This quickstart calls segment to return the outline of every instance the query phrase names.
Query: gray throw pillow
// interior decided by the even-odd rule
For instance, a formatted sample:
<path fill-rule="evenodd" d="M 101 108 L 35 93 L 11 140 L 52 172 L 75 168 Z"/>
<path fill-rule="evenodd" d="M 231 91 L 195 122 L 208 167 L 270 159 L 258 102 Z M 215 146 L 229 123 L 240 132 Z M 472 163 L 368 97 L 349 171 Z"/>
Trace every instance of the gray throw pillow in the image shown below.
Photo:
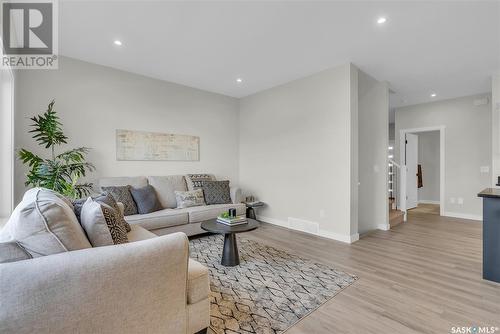
<path fill-rule="evenodd" d="M 126 228 L 127 232 L 131 232 L 131 227 L 125 219 L 119 207 L 117 202 L 111 194 L 108 193 L 105 193 L 92 197 L 92 199 L 100 204 L 105 204 L 111 207 L 116 210 L 119 215 L 119 220 Z M 81 211 L 83 206 L 87 200 L 87 198 L 83 199 L 79 199 L 72 201 L 73 209 L 78 220 L 81 222 Z"/>
<path fill-rule="evenodd" d="M 15 241 L 33 257 L 39 257 L 64 252 L 92 247 L 86 236 L 73 211 L 71 204 L 62 196 L 50 190 L 42 188 L 35 188 L 27 191 L 24 196 L 21 202 L 16 208 L 12 214 L 8 222 L 0 232 L 0 240 L 5 241 Z"/>
<path fill-rule="evenodd" d="M 188 190 L 192 190 L 199 189 L 202 187 L 202 182 L 205 181 L 215 181 L 215 176 L 211 174 L 186 174 L 185 177 L 186 183 Z"/>
<path fill-rule="evenodd" d="M 230 193 L 229 181 L 202 181 L 202 187 L 206 204 L 208 205 L 219 204 L 232 204 Z"/>
<path fill-rule="evenodd" d="M 0 243 L 0 263 L 16 262 L 22 260 L 31 259 L 32 257 L 28 252 L 15 241 L 5 242 Z"/>
<path fill-rule="evenodd" d="M 93 247 L 96 247 L 124 243 L 128 242 L 127 232 L 124 226 L 120 221 L 120 213 L 110 206 L 104 203 L 100 203 L 89 197 L 81 209 L 81 223 Z"/>
<path fill-rule="evenodd" d="M 175 191 L 175 193 L 177 204 L 177 208 L 184 208 L 196 206 L 200 206 L 205 205 L 204 199 L 203 192 L 200 188 L 195 190 L 183 192 L 184 191 Z"/>
<path fill-rule="evenodd" d="M 130 192 L 131 185 L 125 186 L 116 186 L 102 187 L 102 191 L 105 193 L 108 193 L 112 195 L 116 202 L 120 202 L 124 204 L 124 215 L 126 216 L 130 215 L 134 215 L 138 213 L 136 205 Z"/>
<path fill-rule="evenodd" d="M 147 185 L 147 186 L 139 188 L 133 188 L 135 187 L 130 188 L 131 194 L 136 204 L 137 208 L 139 214 L 145 214 L 157 211 L 162 209 L 161 204 L 160 205 L 155 189 L 151 185 Z"/>

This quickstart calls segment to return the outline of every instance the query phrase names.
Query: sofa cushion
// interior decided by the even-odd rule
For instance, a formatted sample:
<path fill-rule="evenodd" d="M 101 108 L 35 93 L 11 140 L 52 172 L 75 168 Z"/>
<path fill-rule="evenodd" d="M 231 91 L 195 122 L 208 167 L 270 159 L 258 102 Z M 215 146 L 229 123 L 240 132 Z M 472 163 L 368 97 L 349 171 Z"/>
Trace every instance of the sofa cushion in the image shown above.
<path fill-rule="evenodd" d="M 124 186 L 129 185 L 133 187 L 143 187 L 147 185 L 148 181 L 146 177 L 138 176 L 140 177 L 108 177 L 100 178 L 98 183 L 100 188 L 104 187 L 115 186 Z"/>
<path fill-rule="evenodd" d="M 196 207 L 192 207 L 187 209 L 189 212 L 189 222 L 194 223 L 203 221 L 217 218 L 221 213 L 226 212 L 231 208 L 235 208 L 237 212 L 237 215 L 244 215 L 246 211 L 246 205 L 241 203 L 239 204 L 219 204 L 206 206 Z"/>
<path fill-rule="evenodd" d="M 11 241 L 9 242 L 0 242 L 0 263 L 16 262 L 22 260 L 31 259 L 32 257 L 28 252 L 15 241 Z"/>
<path fill-rule="evenodd" d="M 202 189 L 195 189 L 197 190 L 187 191 L 175 191 L 175 193 L 177 204 L 177 208 L 185 208 L 197 206 L 204 206 L 205 204 L 204 197 Z"/>
<path fill-rule="evenodd" d="M 202 188 L 204 195 L 205 201 L 207 205 L 220 204 L 232 204 L 229 183 L 231 181 L 202 181 Z"/>
<path fill-rule="evenodd" d="M 103 192 L 111 194 L 115 200 L 115 201 L 123 203 L 124 207 L 124 216 L 133 215 L 138 213 L 136 204 L 134 201 L 130 191 L 131 187 L 129 184 L 125 186 L 116 186 L 102 187 Z"/>
<path fill-rule="evenodd" d="M 175 191 L 187 191 L 186 181 L 183 175 L 173 175 L 169 176 L 152 176 L 148 177 L 148 181 L 151 186 L 155 189 L 158 199 L 160 203 L 163 208 L 176 208 L 177 204 L 175 195 Z"/>
<path fill-rule="evenodd" d="M 26 192 L 21 202 L 15 209 L 6 225 L 0 232 L 0 240 L 3 241 L 11 240 L 16 241 L 33 257 L 37 257 L 64 252 L 92 247 L 86 236 L 75 215 L 72 208 L 71 203 L 58 194 L 50 190 L 41 188 L 34 188 Z"/>
<path fill-rule="evenodd" d="M 195 260 L 189 259 L 188 266 L 188 273 L 187 298 L 188 304 L 193 304 L 205 299 L 209 297 L 209 279 L 208 268 L 204 266 Z"/>
<path fill-rule="evenodd" d="M 138 210 L 138 214 L 145 214 L 157 211 L 162 209 L 161 204 L 159 203 L 155 189 L 150 185 L 144 187 L 138 188 L 131 187 L 130 191 Z"/>
<path fill-rule="evenodd" d="M 164 209 L 152 213 L 141 215 L 136 215 L 126 216 L 125 219 L 132 225 L 136 224 L 148 230 L 152 230 L 167 227 L 182 225 L 188 223 L 188 212 L 184 209 Z"/>
<path fill-rule="evenodd" d="M 191 191 L 192 190 L 198 189 L 202 187 L 202 182 L 205 181 L 215 181 L 216 179 L 214 175 L 210 174 L 187 174 L 185 177 L 187 188 L 187 189 Z"/>
<path fill-rule="evenodd" d="M 127 234 L 127 230 L 125 226 L 122 222 L 121 214 L 114 208 L 106 204 L 95 201 L 91 198 L 88 198 L 81 210 L 81 224 L 85 231 L 89 240 L 94 247 L 126 243 L 128 242 Z"/>
<path fill-rule="evenodd" d="M 138 225 L 131 225 L 131 231 L 127 234 L 129 242 L 131 242 L 145 240 L 157 237 L 155 234 Z"/>

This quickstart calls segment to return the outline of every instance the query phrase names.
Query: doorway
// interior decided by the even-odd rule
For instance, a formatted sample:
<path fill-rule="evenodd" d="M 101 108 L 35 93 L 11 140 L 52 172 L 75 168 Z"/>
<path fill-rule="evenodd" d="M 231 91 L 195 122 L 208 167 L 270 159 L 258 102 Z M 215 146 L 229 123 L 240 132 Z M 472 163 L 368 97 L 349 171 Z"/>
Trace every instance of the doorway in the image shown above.
<path fill-rule="evenodd" d="M 445 173 L 445 126 L 432 127 L 413 129 L 406 129 L 400 130 L 400 164 L 405 168 L 404 178 L 400 182 L 400 201 L 405 212 L 412 209 L 412 213 L 420 213 L 444 215 Z"/>

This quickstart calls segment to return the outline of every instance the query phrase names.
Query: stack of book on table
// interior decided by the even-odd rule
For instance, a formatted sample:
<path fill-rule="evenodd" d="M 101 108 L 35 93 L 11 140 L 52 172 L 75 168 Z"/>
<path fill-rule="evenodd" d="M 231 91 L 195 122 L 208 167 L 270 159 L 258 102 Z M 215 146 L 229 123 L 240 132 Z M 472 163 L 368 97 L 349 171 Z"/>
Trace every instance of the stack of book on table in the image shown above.
<path fill-rule="evenodd" d="M 229 218 L 219 217 L 217 218 L 217 222 L 223 224 L 231 226 L 239 225 L 247 223 L 246 217 L 244 216 L 238 216 L 234 217 L 227 217 Z"/>

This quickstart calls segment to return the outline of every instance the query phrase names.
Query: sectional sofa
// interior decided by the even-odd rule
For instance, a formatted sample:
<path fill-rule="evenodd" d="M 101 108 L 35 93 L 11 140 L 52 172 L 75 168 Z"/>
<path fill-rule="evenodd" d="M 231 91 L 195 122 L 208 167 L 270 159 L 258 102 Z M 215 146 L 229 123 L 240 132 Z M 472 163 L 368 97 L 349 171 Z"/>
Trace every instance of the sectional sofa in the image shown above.
<path fill-rule="evenodd" d="M 186 180 L 183 175 L 169 175 L 167 176 L 127 177 L 107 177 L 99 179 L 98 187 L 121 186 L 129 185 L 136 188 L 140 188 L 149 184 L 154 188 L 162 208 L 161 210 L 147 214 L 141 214 L 125 216 L 126 221 L 131 225 L 141 226 L 157 235 L 162 235 L 177 232 L 183 232 L 188 236 L 205 233 L 200 227 L 201 222 L 206 220 L 213 219 L 230 208 L 235 208 L 238 215 L 244 215 L 246 210 L 246 205 L 241 203 L 242 199 L 241 190 L 235 186 L 230 188 L 232 204 L 224 204 L 208 205 L 177 209 L 175 191 L 188 191 Z"/>
<path fill-rule="evenodd" d="M 40 187 L 28 190 L 0 234 L 0 333 L 10 334 L 39 333 L 61 334 L 72 333 L 169 333 L 190 334 L 207 331 L 210 319 L 209 284 L 208 268 L 189 258 L 188 239 L 184 233 L 174 233 L 159 237 L 134 223 L 128 235 L 128 243 L 94 247 L 76 217 L 71 202 L 55 192 Z"/>

